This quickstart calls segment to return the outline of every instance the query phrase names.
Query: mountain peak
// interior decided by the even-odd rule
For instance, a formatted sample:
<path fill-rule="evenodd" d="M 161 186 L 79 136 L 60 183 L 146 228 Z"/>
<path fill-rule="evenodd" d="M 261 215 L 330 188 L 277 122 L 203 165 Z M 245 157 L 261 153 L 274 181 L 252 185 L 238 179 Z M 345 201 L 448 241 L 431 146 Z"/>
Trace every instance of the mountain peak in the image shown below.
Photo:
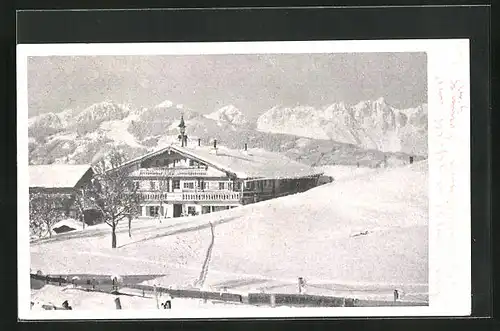
<path fill-rule="evenodd" d="M 172 107 L 174 103 L 172 101 L 168 100 L 164 100 L 164 101 L 156 105 L 155 108 L 168 108 Z"/>
<path fill-rule="evenodd" d="M 204 116 L 207 118 L 212 119 L 218 122 L 223 122 L 235 125 L 244 125 L 248 123 L 246 117 L 238 108 L 231 104 L 224 106 L 213 112 Z"/>

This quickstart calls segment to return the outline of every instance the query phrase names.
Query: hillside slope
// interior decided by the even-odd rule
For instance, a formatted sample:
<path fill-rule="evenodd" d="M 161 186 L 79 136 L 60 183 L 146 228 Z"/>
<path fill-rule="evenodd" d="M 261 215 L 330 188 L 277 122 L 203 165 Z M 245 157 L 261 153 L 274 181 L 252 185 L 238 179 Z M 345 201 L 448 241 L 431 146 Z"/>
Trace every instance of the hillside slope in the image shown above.
<path fill-rule="evenodd" d="M 428 227 L 427 162 L 419 163 L 394 169 L 382 169 L 342 179 L 306 192 L 217 213 L 176 220 L 180 224 L 156 224 L 134 225 L 133 238 L 129 240 L 125 228 L 118 236 L 119 249 L 111 250 L 109 230 L 70 235 L 31 244 L 31 264 L 33 269 L 40 269 L 46 273 L 147 274 L 163 275 L 155 282 L 169 286 L 192 286 L 198 278 L 211 240 L 208 222 L 215 223 L 215 241 L 210 260 L 205 286 L 217 288 L 226 287 L 237 289 L 296 291 L 296 276 L 306 277 L 316 293 L 330 293 L 346 286 L 355 288 L 370 287 L 376 291 L 385 291 L 388 296 L 396 285 L 408 292 L 425 293 L 428 280 Z"/>

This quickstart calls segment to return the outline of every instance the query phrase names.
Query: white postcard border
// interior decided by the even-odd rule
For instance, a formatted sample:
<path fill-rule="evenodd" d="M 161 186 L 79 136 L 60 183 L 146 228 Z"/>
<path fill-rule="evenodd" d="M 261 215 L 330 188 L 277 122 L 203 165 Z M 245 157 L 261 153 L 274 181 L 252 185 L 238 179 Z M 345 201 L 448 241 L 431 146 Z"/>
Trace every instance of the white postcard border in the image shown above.
<path fill-rule="evenodd" d="M 44 319 L 119 319 L 172 318 L 325 317 L 382 316 L 465 316 L 471 313 L 470 197 L 470 98 L 469 39 L 440 39 L 435 40 L 306 41 L 280 42 L 181 43 L 107 44 L 47 44 L 39 45 L 23 44 L 17 46 L 17 63 L 18 219 L 18 317 L 23 320 Z M 28 120 L 27 61 L 28 56 L 125 55 L 172 55 L 296 53 L 352 53 L 357 52 L 426 52 L 428 57 L 429 163 L 429 306 L 421 307 L 290 308 L 202 309 L 182 312 L 149 310 L 81 311 L 48 311 L 36 312 L 30 310 L 30 254 L 28 218 L 28 130 L 26 124 Z"/>

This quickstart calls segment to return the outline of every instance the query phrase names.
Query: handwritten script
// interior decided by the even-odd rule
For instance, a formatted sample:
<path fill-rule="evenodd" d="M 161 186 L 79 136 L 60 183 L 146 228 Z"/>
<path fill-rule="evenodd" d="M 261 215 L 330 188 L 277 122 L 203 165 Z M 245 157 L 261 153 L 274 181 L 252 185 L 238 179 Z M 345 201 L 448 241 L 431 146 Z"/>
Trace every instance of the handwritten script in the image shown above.
<path fill-rule="evenodd" d="M 457 117 L 469 106 L 465 103 L 466 97 L 466 86 L 462 79 L 452 79 L 448 80 L 437 80 L 439 101 L 443 108 L 450 111 L 448 119 L 448 128 L 452 130 L 456 128 L 456 123 Z M 446 153 L 442 157 L 440 170 L 444 176 L 442 176 L 440 186 L 443 191 L 446 203 L 450 211 L 454 211 L 455 201 L 453 195 L 455 191 L 456 180 L 454 171 L 456 166 L 456 163 L 454 157 L 445 157 Z M 445 140 L 456 138 L 454 134 L 448 131 L 448 135 L 442 135 L 443 132 L 439 135 Z M 448 152 L 451 141 L 448 141 L 448 146 L 447 150 Z M 442 123 L 445 124 L 446 120 Z"/>
<path fill-rule="evenodd" d="M 438 80 L 438 91 L 440 103 L 445 106 L 450 105 L 450 114 L 449 123 L 451 128 L 455 128 L 456 116 L 461 114 L 468 106 L 464 103 L 465 89 L 465 85 L 462 80 L 458 79 L 448 81 Z"/>

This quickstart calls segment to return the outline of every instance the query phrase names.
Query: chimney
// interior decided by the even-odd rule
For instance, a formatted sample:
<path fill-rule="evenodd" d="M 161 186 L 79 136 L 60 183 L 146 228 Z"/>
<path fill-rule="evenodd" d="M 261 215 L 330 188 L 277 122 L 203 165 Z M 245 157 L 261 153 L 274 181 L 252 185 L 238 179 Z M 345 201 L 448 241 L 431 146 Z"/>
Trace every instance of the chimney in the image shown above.
<path fill-rule="evenodd" d="M 213 147 L 210 152 L 211 153 L 217 155 L 217 141 L 215 138 L 213 142 Z"/>
<path fill-rule="evenodd" d="M 198 146 L 201 146 L 201 138 L 198 138 Z"/>

